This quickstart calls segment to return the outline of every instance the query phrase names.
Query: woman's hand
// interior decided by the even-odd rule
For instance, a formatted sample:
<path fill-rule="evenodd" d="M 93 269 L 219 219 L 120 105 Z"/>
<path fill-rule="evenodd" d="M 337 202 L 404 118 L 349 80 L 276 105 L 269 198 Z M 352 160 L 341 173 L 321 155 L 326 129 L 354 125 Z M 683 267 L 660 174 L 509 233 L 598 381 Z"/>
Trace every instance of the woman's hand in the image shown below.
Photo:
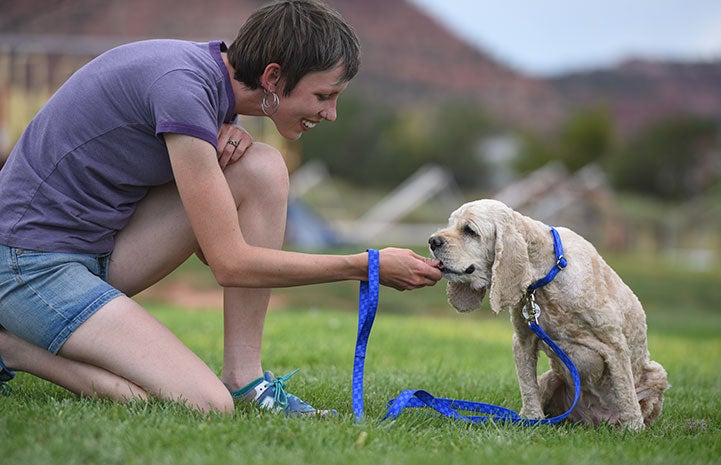
<path fill-rule="evenodd" d="M 218 147 L 217 156 L 221 169 L 225 169 L 229 165 L 239 160 L 244 153 L 253 143 L 252 136 L 246 130 L 239 126 L 232 124 L 223 124 L 218 136 Z"/>
<path fill-rule="evenodd" d="M 440 263 L 439 259 L 434 259 L 423 257 L 408 249 L 390 248 L 385 248 L 380 251 L 379 270 L 380 280 L 380 284 L 394 288 L 401 291 L 415 289 L 426 286 L 432 286 L 441 279 L 442 274 L 438 267 Z"/>

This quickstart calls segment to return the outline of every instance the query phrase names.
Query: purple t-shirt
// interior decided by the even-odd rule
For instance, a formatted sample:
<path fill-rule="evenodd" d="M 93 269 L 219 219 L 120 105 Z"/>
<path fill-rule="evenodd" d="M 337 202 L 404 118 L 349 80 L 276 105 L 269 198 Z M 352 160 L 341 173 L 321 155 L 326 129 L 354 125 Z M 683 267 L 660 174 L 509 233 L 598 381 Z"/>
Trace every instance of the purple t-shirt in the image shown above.
<path fill-rule="evenodd" d="M 115 234 L 126 225 L 137 204 L 151 188 L 172 181 L 173 177 L 163 133 L 181 133 L 202 139 L 216 146 L 220 124 L 233 120 L 235 103 L 230 78 L 221 56 L 225 46 L 222 42 L 201 43 L 173 40 L 151 40 L 124 45 L 104 53 L 77 71 L 53 96 L 30 123 L 14 148 L 5 166 L 0 171 L 0 244 L 43 251 L 99 253 L 112 251 Z"/>

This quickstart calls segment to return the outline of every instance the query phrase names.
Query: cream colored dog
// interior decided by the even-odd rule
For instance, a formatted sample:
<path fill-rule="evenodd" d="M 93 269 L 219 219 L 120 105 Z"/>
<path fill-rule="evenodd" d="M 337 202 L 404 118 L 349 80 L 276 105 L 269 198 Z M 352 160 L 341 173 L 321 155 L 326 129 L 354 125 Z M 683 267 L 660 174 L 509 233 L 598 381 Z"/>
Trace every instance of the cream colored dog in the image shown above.
<path fill-rule="evenodd" d="M 580 399 L 569 419 L 589 424 L 608 423 L 638 429 L 650 426 L 661 412 L 664 392 L 668 387 L 667 374 L 660 364 L 650 360 L 647 345 L 645 314 L 637 297 L 603 259 L 589 242 L 567 228 L 558 228 L 568 265 L 552 282 L 536 290 L 535 297 L 542 310 L 538 323 L 547 334 L 566 352 L 579 371 L 582 388 Z M 558 415 L 570 408 L 574 397 L 573 380 L 562 362 L 531 331 L 522 313 L 528 286 L 546 275 L 556 262 L 552 235 L 548 226 L 514 211 L 496 200 L 480 200 L 465 204 L 452 213 L 447 227 L 436 232 L 429 240 L 431 252 L 442 262 L 441 269 L 448 282 L 447 291 L 449 303 L 459 311 L 464 312 L 479 308 L 488 289 L 491 309 L 496 313 L 508 308 L 514 329 L 513 348 L 522 401 L 521 415 L 531 419 Z M 539 347 L 549 356 L 551 369 L 538 378 L 537 371 Z"/>

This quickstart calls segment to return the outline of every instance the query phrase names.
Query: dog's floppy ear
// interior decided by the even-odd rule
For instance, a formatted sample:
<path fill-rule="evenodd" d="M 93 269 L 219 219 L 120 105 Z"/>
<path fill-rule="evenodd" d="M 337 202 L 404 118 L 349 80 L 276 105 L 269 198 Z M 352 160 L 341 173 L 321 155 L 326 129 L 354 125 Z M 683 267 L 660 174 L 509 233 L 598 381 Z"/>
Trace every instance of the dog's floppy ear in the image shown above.
<path fill-rule="evenodd" d="M 526 241 L 517 226 L 517 215 L 512 212 L 509 216 L 499 217 L 496 226 L 495 259 L 493 264 L 489 297 L 491 309 L 496 313 L 515 306 L 523 296 L 525 292 L 524 284 L 529 281 L 528 276 L 530 272 L 529 258 Z"/>
<path fill-rule="evenodd" d="M 447 295 L 448 301 L 458 312 L 469 312 L 474 310 L 480 308 L 485 294 L 485 290 L 478 291 L 471 288 L 471 287 L 468 283 L 452 282 L 448 282 L 447 287 Z"/>

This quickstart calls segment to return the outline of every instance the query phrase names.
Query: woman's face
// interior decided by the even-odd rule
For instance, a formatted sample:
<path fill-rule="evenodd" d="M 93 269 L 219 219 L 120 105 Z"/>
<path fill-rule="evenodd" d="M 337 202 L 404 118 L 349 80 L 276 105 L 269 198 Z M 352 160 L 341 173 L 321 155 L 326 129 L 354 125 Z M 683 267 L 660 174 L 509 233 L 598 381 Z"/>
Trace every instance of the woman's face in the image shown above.
<path fill-rule="evenodd" d="M 271 117 L 279 133 L 284 137 L 291 140 L 296 140 L 306 131 L 310 130 L 323 120 L 334 121 L 336 117 L 336 105 L 339 96 L 347 86 L 348 82 L 338 83 L 345 69 L 340 65 L 330 70 L 309 73 L 302 78 L 288 96 L 279 95 L 280 103 L 277 111 Z"/>

